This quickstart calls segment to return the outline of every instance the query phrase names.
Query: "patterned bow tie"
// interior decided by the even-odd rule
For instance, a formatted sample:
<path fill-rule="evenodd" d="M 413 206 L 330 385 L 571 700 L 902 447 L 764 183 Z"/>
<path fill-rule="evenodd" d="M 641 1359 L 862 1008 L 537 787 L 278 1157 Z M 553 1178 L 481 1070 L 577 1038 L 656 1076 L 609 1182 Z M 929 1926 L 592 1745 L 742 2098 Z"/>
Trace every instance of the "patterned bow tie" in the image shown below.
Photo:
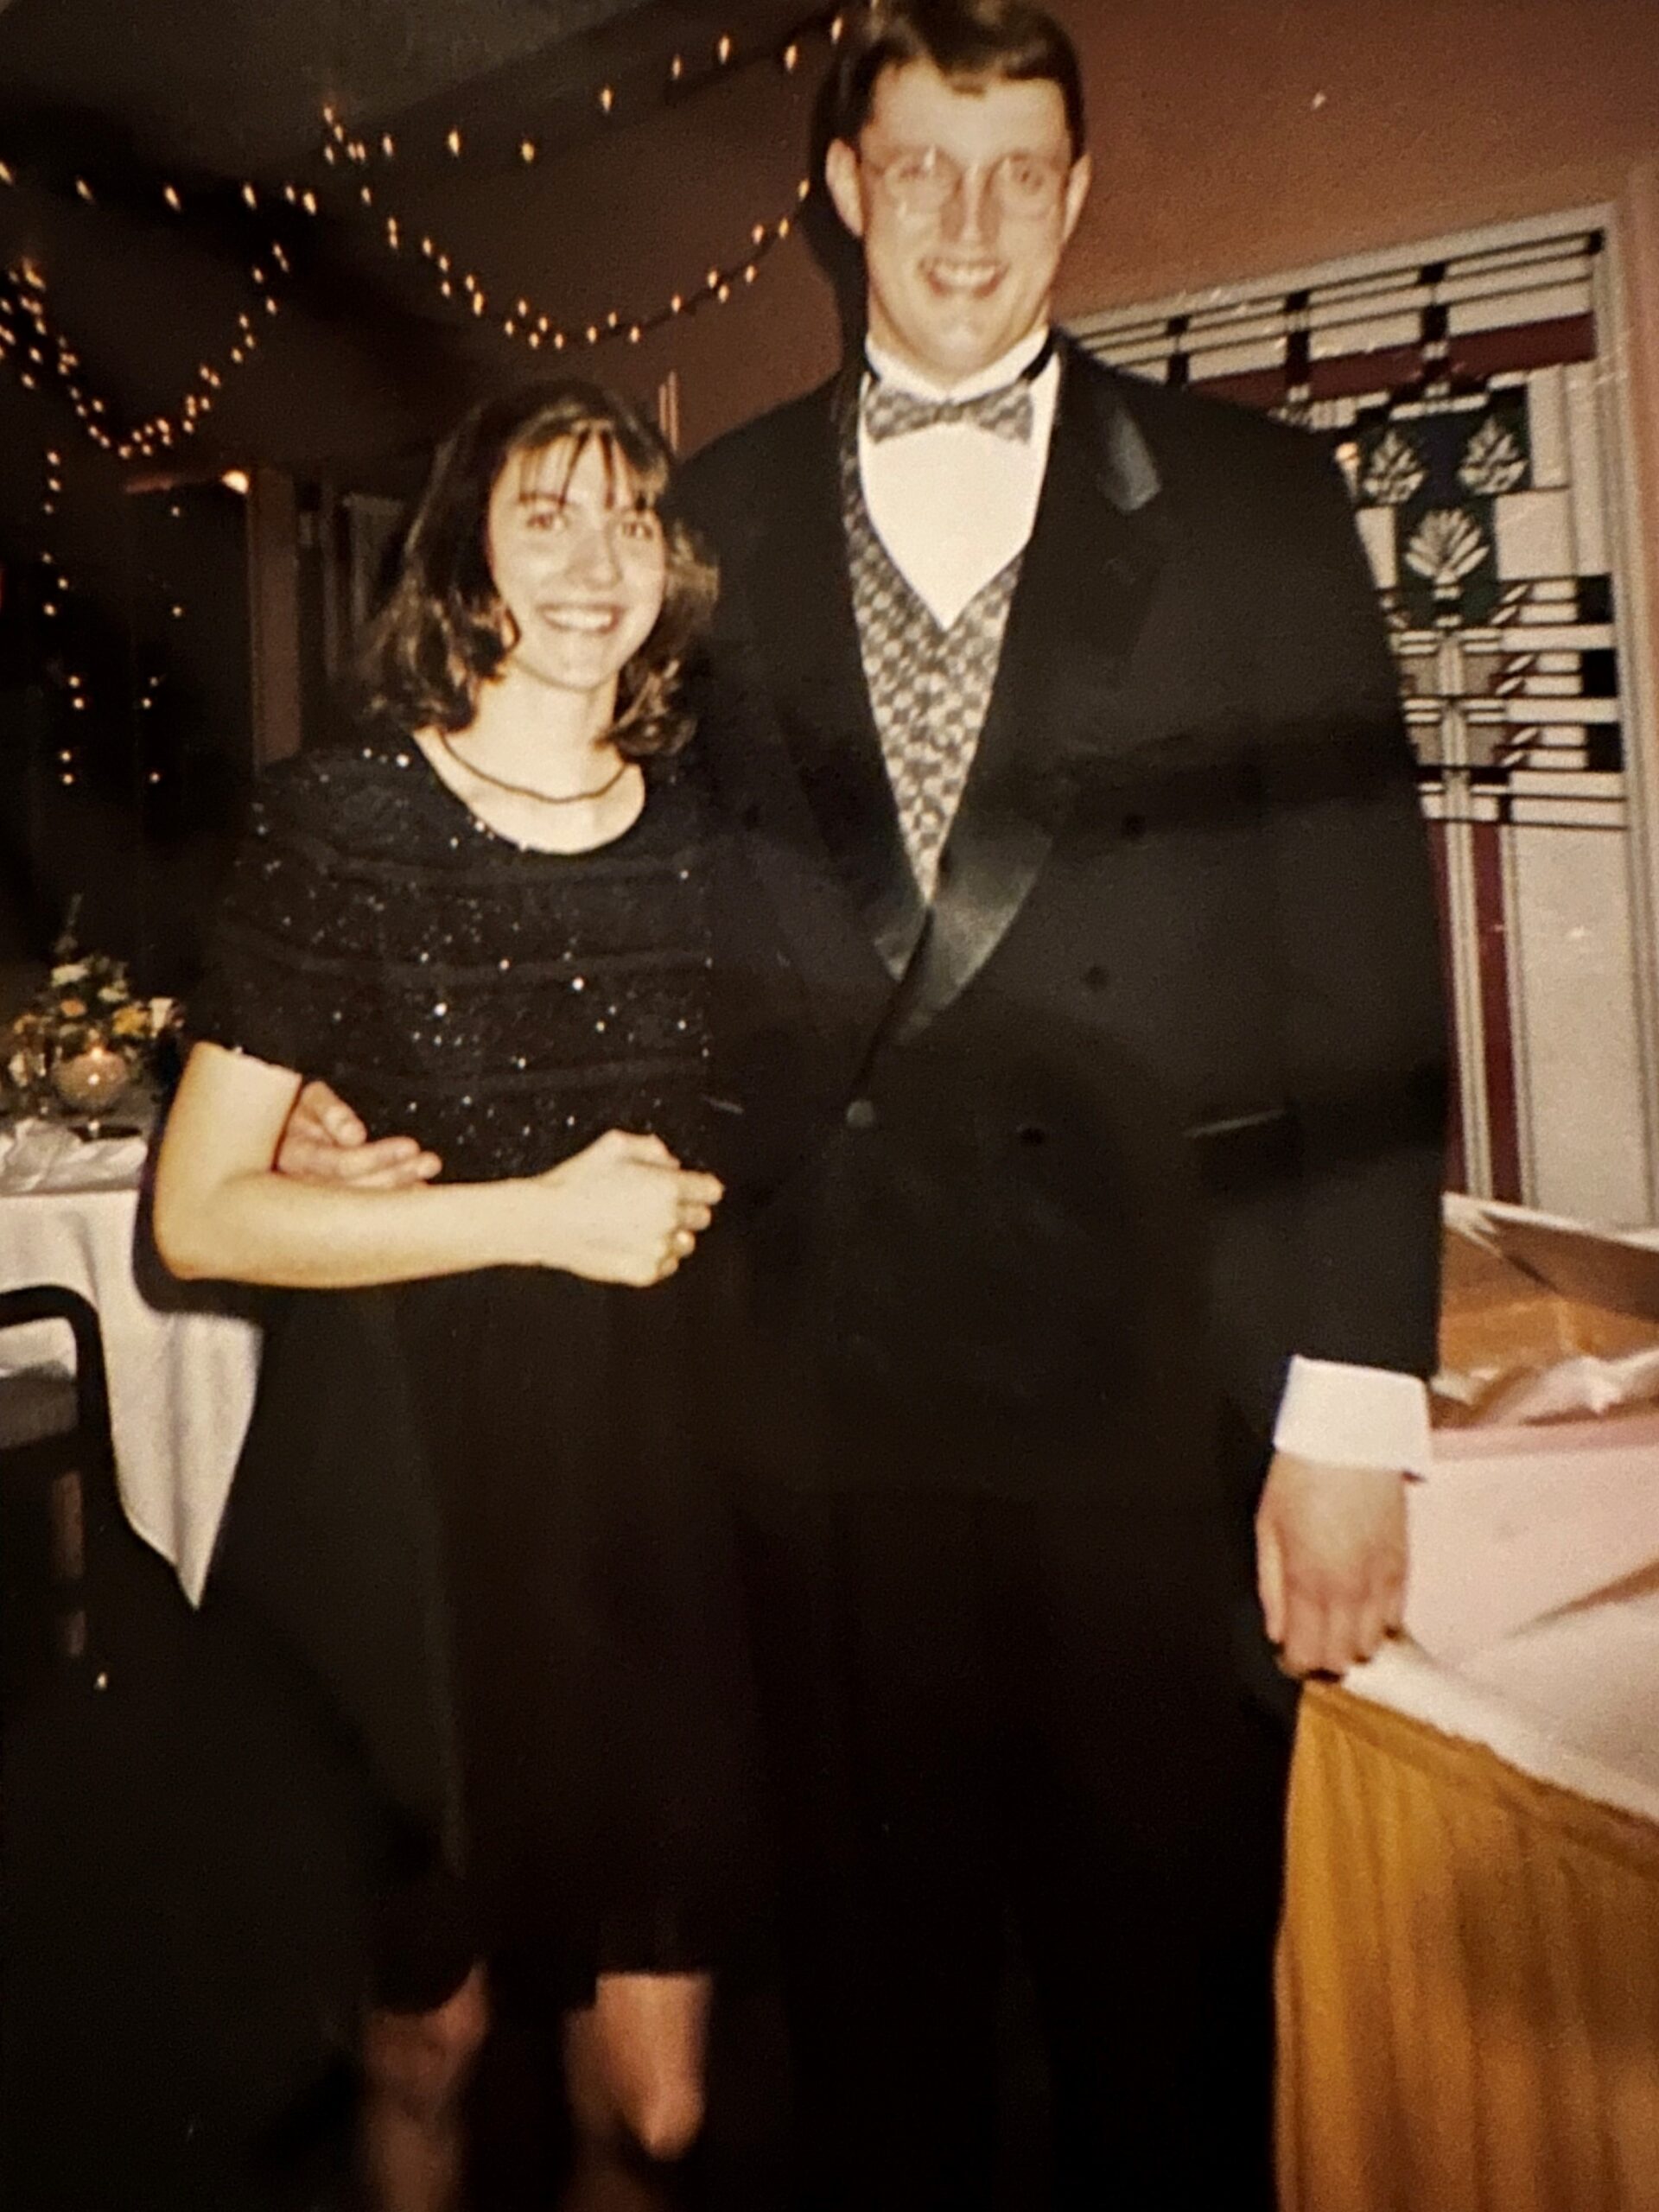
<path fill-rule="evenodd" d="M 869 388 L 864 404 L 863 420 L 872 440 L 879 442 L 942 424 L 970 423 L 1014 442 L 1028 442 L 1032 435 L 1034 413 L 1030 379 L 1023 377 L 1013 384 L 963 401 L 925 399 L 889 383 L 876 380 Z"/>

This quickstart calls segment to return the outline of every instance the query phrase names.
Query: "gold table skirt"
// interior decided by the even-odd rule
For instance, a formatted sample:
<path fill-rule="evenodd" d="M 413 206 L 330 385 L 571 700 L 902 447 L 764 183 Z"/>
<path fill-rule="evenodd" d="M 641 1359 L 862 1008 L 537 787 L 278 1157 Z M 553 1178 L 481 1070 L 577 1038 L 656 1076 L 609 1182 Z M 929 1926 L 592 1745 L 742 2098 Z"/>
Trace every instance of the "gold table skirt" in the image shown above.
<path fill-rule="evenodd" d="M 1280 1955 L 1279 2161 L 1283 2212 L 1659 2212 L 1659 1828 L 1518 1773 L 1489 1751 L 1327 1686 L 1311 1686 L 1304 1700 L 1291 1789 L 1287 1898 Z"/>

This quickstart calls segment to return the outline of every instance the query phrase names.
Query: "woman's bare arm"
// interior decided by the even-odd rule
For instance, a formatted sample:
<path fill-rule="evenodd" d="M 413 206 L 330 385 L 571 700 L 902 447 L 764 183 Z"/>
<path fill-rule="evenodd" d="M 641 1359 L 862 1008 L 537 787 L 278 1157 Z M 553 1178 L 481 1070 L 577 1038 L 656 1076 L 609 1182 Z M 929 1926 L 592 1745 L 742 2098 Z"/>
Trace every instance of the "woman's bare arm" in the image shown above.
<path fill-rule="evenodd" d="M 552 1266 L 598 1281 L 645 1286 L 674 1272 L 722 1193 L 716 1179 L 682 1169 L 658 1140 L 613 1131 L 543 1175 L 495 1182 L 381 1190 L 308 1183 L 276 1173 L 274 1160 L 302 1078 L 296 1073 L 207 1043 L 194 1047 L 169 1117 L 156 1177 L 155 1231 L 160 1254 L 175 1274 L 321 1290 L 385 1284 L 500 1265 Z"/>

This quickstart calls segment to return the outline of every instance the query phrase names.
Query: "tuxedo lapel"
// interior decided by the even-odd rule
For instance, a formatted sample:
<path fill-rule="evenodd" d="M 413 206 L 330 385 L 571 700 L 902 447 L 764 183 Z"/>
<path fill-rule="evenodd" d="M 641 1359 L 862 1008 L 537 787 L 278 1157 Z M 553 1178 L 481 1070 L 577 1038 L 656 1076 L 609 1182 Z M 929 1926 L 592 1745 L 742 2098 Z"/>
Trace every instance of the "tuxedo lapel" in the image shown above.
<path fill-rule="evenodd" d="M 891 984 L 902 974 L 922 930 L 925 911 L 907 856 L 867 688 L 855 613 L 839 476 L 840 410 L 855 404 L 855 385 L 842 378 L 804 416 L 798 453 L 766 494 L 773 512 L 760 553 L 743 582 L 754 626 L 753 639 L 783 738 L 825 854 Z"/>
<path fill-rule="evenodd" d="M 1151 454 L 1117 391 L 1068 343 L 1063 348 L 1062 388 L 1041 499 L 1015 594 L 988 718 L 944 854 L 934 908 L 906 982 L 900 1034 L 914 1034 L 958 996 L 1007 934 L 1032 890 L 1070 804 L 1083 760 L 1112 746 L 1114 700 L 1149 608 L 1162 556 L 1158 474 Z"/>

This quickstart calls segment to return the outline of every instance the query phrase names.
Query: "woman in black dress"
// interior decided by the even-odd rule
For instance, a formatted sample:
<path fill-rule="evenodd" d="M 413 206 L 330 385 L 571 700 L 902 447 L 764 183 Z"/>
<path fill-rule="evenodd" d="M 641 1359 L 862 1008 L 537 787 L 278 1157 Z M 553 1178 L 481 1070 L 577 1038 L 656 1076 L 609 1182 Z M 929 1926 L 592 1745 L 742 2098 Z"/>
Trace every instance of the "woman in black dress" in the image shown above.
<path fill-rule="evenodd" d="M 476 410 L 440 455 L 370 648 L 372 706 L 350 747 L 306 753 L 267 774 L 232 882 L 157 1171 L 156 1236 L 174 1271 L 332 1294 L 304 1305 L 314 1349 L 366 1286 L 390 1302 L 419 1482 L 432 1501 L 463 1847 L 429 1837 L 399 1914 L 421 1965 L 392 1967 L 366 2039 L 365 2160 L 379 2203 L 411 2212 L 451 2204 L 460 2184 L 459 2092 L 492 2001 L 561 2008 L 579 2158 L 570 2202 L 651 2203 L 651 2163 L 683 2152 L 698 2130 L 709 1979 L 745 1913 L 741 1640 L 708 1466 L 724 1265 L 719 1237 L 698 1252 L 722 1189 L 709 1173 L 708 837 L 675 693 L 680 658 L 713 604 L 714 574 L 683 530 L 658 514 L 669 457 L 632 410 L 591 386 L 552 385 Z M 351 1096 L 370 1130 L 414 1130 L 432 1179 L 401 1190 L 308 1185 L 273 1171 L 285 1120 L 306 1077 Z M 343 1424 L 347 1484 L 385 1440 L 384 1403 L 276 1373 L 261 1389 L 283 1451 L 315 1450 L 307 1425 Z"/>

